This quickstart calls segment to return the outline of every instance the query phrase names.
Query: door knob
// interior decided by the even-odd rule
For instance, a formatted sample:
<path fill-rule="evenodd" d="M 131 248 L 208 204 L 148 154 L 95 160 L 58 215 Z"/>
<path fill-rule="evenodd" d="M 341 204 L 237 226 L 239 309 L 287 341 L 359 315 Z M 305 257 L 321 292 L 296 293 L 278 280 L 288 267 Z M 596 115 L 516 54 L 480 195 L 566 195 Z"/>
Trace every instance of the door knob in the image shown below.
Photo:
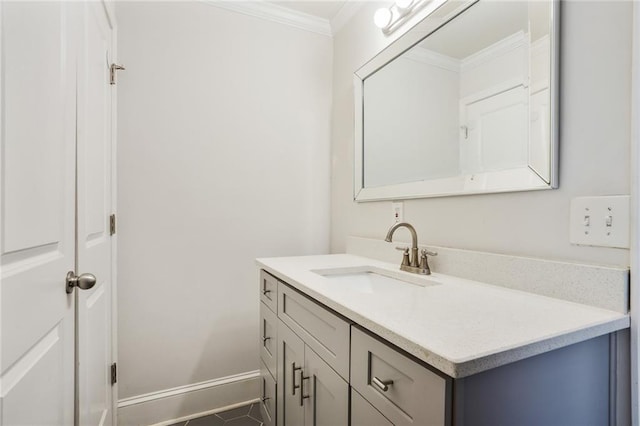
<path fill-rule="evenodd" d="M 77 287 L 83 290 L 87 290 L 92 288 L 96 283 L 97 279 L 93 274 L 87 273 L 82 274 L 78 276 L 72 271 L 69 271 L 66 277 L 66 293 L 69 294 L 73 292 L 74 287 Z"/>

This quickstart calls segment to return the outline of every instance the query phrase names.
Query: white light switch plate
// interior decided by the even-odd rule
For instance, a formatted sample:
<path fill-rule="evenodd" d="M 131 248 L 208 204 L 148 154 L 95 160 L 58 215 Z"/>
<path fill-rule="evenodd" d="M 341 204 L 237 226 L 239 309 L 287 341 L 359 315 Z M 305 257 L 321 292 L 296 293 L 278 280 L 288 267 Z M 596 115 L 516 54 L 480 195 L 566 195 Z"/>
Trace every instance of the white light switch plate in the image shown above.
<path fill-rule="evenodd" d="M 630 248 L 629 223 L 630 211 L 629 196 L 621 196 L 579 197 L 572 199 L 570 211 L 570 240 L 571 244 L 594 246 L 622 248 Z"/>

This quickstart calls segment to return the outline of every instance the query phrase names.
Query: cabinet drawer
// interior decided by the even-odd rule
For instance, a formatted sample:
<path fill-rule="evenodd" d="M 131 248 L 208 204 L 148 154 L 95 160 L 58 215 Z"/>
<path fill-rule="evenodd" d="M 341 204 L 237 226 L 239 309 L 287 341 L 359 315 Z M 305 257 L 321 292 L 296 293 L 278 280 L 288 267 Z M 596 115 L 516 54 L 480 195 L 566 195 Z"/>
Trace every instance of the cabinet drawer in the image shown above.
<path fill-rule="evenodd" d="M 394 425 L 390 422 L 355 390 L 351 387 L 351 426 L 392 426 Z"/>
<path fill-rule="evenodd" d="M 265 426 L 276 426 L 276 382 L 265 365 L 261 362 L 261 394 L 260 409 L 262 416 L 263 422 Z"/>
<path fill-rule="evenodd" d="M 435 373 L 384 343 L 353 327 L 351 343 L 351 385 L 366 399 L 396 426 L 405 425 L 421 425 L 438 426 L 447 425 L 450 420 L 447 410 L 451 389 L 451 380 Z"/>
<path fill-rule="evenodd" d="M 344 320 L 281 282 L 278 283 L 278 317 L 297 334 L 328 364 L 347 381 L 349 377 L 349 351 L 350 325 Z"/>
<path fill-rule="evenodd" d="M 264 303 L 260 303 L 260 355 L 262 360 L 274 377 L 277 377 L 277 316 Z"/>
<path fill-rule="evenodd" d="M 260 295 L 261 301 L 267 305 L 274 313 L 277 312 L 277 279 L 268 273 L 261 269 L 260 274 Z"/>

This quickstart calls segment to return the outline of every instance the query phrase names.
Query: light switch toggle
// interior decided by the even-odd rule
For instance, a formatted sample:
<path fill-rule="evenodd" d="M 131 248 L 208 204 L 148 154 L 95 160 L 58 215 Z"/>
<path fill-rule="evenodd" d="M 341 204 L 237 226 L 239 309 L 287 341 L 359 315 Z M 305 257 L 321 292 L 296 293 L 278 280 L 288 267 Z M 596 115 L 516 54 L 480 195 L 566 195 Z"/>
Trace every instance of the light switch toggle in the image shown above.
<path fill-rule="evenodd" d="M 612 227 L 612 221 L 613 217 L 610 215 L 605 217 L 605 223 L 606 227 Z"/>
<path fill-rule="evenodd" d="M 584 216 L 583 225 L 587 227 L 590 226 L 590 216 L 586 215 Z"/>

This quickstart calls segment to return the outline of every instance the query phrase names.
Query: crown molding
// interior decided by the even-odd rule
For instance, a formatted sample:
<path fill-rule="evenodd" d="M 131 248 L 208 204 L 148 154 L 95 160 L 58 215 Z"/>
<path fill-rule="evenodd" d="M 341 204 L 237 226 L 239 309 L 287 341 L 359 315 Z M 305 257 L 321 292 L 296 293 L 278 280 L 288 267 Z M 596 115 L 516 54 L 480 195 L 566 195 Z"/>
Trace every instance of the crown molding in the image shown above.
<path fill-rule="evenodd" d="M 332 32 L 334 35 L 344 27 L 360 10 L 367 2 L 363 0 L 347 0 L 344 4 L 339 10 L 335 16 L 330 20 L 330 25 Z"/>
<path fill-rule="evenodd" d="M 329 20 L 324 19 L 264 1 L 220 0 L 200 0 L 207 4 L 258 18 L 286 25 L 307 31 L 331 37 L 332 35 L 331 26 Z"/>
<path fill-rule="evenodd" d="M 460 73 L 461 61 L 451 57 L 423 48 L 419 46 L 415 46 L 400 56 L 400 57 L 412 60 L 453 72 Z"/>

